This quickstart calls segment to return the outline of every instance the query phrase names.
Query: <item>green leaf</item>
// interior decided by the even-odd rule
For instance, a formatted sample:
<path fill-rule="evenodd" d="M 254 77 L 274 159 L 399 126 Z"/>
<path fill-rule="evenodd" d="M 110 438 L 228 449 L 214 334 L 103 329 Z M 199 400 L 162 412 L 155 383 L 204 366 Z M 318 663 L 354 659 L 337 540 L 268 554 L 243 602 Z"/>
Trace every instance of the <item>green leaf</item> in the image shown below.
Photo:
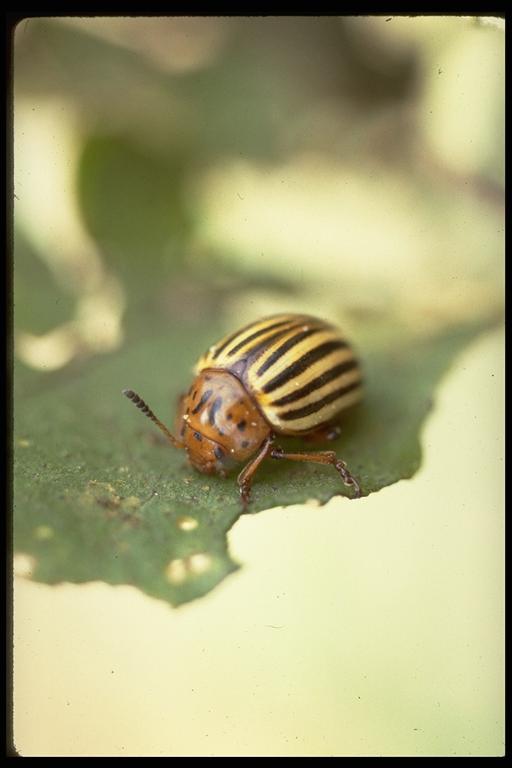
<path fill-rule="evenodd" d="M 234 475 L 227 479 L 200 475 L 186 464 L 185 455 L 161 442 L 159 432 L 120 395 L 123 387 L 131 387 L 140 393 L 164 422 L 173 424 L 176 397 L 190 385 L 189 371 L 196 358 L 222 331 L 205 322 L 203 328 L 174 327 L 164 335 L 130 345 L 107 359 L 95 360 L 62 374 L 34 375 L 22 367 L 16 371 L 15 448 L 15 551 L 34 557 L 33 577 L 48 584 L 102 580 L 112 584 L 129 584 L 177 606 L 207 593 L 239 566 L 230 557 L 225 534 L 242 513 Z M 340 440 L 330 444 L 347 463 L 367 494 L 415 474 L 421 462 L 420 436 L 422 424 L 433 403 L 436 386 L 456 354 L 489 323 L 483 322 L 455 327 L 422 339 L 400 336 L 395 329 L 369 329 L 357 341 L 362 354 L 366 380 L 366 401 L 343 420 Z M 277 505 L 287 505 L 315 498 L 324 502 L 335 494 L 351 495 L 331 467 L 267 461 L 255 481 L 249 514 Z"/>
<path fill-rule="evenodd" d="M 141 275 L 148 283 L 148 275 L 157 271 L 161 277 L 164 262 L 180 266 L 185 251 L 183 244 L 191 226 L 191 216 L 185 204 L 182 191 L 185 167 L 183 158 L 159 155 L 122 137 L 97 135 L 89 138 L 83 147 L 78 178 L 78 191 L 85 222 L 91 233 L 102 245 L 104 252 L 122 274 L 127 273 L 140 282 Z"/>
<path fill-rule="evenodd" d="M 13 286 L 14 290 L 14 303 L 18 328 L 22 330 L 29 330 L 33 333 L 45 333 L 60 323 L 66 321 L 72 313 L 74 297 L 57 286 L 55 279 L 44 262 L 27 241 L 18 229 L 15 233 L 15 257 Z M 34 284 L 38 289 L 34 291 Z"/>

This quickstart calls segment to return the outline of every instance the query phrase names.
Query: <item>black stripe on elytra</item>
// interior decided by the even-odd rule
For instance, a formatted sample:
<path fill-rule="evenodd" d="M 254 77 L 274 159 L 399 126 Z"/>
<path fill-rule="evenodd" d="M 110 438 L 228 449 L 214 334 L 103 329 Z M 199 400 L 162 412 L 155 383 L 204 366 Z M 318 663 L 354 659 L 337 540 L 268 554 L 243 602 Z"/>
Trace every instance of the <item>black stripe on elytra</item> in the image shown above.
<path fill-rule="evenodd" d="M 244 358 L 250 361 L 256 360 L 262 352 L 269 347 L 276 341 L 302 325 L 302 322 L 277 331 L 243 352 Z"/>
<path fill-rule="evenodd" d="M 196 414 L 200 411 L 207 401 L 211 395 L 213 390 L 209 389 L 203 393 L 198 403 L 193 409 L 191 412 L 192 414 Z"/>
<path fill-rule="evenodd" d="M 228 356 L 232 356 L 248 343 L 254 340 L 264 334 L 277 328 L 281 327 L 290 323 L 290 319 L 278 322 L 260 329 L 254 333 L 249 336 L 245 338 L 228 352 Z"/>
<path fill-rule="evenodd" d="M 326 371 L 301 388 L 294 391 L 289 394 L 277 399 L 270 404 L 273 406 L 280 406 L 287 405 L 301 399 L 306 396 L 342 375 L 356 368 L 358 364 L 355 359 L 351 359 L 337 365 Z"/>
<path fill-rule="evenodd" d="M 265 394 L 271 392 L 292 380 L 294 378 L 302 374 L 309 367 L 314 363 L 326 356 L 331 352 L 337 349 L 347 348 L 348 344 L 342 340 L 331 340 L 323 343 L 309 351 L 285 369 L 263 386 L 262 390 Z"/>
<path fill-rule="evenodd" d="M 311 335 L 319 332 L 324 329 L 316 327 L 317 328 L 309 328 L 297 334 L 278 347 L 264 362 L 258 369 L 256 373 L 258 376 L 262 374 L 266 371 L 279 359 L 288 351 L 303 340 Z"/>
<path fill-rule="evenodd" d="M 357 389 L 361 386 L 361 382 L 357 381 L 338 389 L 321 399 L 301 408 L 292 410 L 279 414 L 279 418 L 285 421 L 290 421 L 302 418 L 317 412 L 327 405 L 342 397 L 352 391 Z"/>
<path fill-rule="evenodd" d="M 215 417 L 216 413 L 221 407 L 223 402 L 222 397 L 218 396 L 213 402 L 210 408 L 209 413 L 209 422 L 212 427 L 215 423 Z"/>
<path fill-rule="evenodd" d="M 226 338 L 222 344 L 217 348 L 215 350 L 211 357 L 212 359 L 216 359 L 225 348 L 231 343 L 239 336 L 249 330 L 256 325 L 262 321 L 254 321 L 240 329 Z M 266 318 L 269 320 L 273 318 Z"/>

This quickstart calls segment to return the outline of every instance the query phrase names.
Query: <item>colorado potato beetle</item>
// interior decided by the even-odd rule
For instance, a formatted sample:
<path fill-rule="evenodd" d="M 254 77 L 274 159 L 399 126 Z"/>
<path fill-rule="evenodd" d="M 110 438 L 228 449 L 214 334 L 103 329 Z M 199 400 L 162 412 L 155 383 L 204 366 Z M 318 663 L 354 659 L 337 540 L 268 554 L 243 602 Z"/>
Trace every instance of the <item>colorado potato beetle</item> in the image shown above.
<path fill-rule="evenodd" d="M 355 498 L 361 495 L 359 483 L 333 451 L 287 453 L 275 443 L 277 435 L 332 439 L 340 433 L 336 423 L 342 411 L 357 403 L 362 398 L 362 379 L 359 365 L 349 344 L 335 327 L 314 317 L 296 314 L 279 314 L 253 322 L 210 347 L 195 365 L 195 378 L 187 394 L 180 398 L 174 436 L 136 393 L 128 389 L 122 391 L 143 413 L 155 423 L 174 447 L 186 450 L 189 463 L 202 473 L 225 475 L 237 464 L 248 462 L 238 476 L 238 485 L 244 508 L 249 501 L 252 479 L 265 458 L 330 464 L 338 471 L 344 484 L 353 488 Z"/>

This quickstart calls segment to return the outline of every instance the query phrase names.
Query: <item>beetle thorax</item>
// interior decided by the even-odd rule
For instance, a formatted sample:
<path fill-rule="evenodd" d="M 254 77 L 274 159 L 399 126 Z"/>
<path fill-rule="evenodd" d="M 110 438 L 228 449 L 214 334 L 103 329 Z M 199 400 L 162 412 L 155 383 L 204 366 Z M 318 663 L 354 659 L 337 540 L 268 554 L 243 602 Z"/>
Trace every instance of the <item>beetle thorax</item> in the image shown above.
<path fill-rule="evenodd" d="M 196 469 L 209 474 L 219 473 L 223 474 L 238 462 L 244 462 L 256 452 L 270 432 L 270 427 L 261 414 L 254 400 L 235 376 L 225 371 L 208 369 L 201 372 L 194 381 L 187 395 L 183 397 L 178 415 L 177 431 L 188 455 L 189 461 Z"/>

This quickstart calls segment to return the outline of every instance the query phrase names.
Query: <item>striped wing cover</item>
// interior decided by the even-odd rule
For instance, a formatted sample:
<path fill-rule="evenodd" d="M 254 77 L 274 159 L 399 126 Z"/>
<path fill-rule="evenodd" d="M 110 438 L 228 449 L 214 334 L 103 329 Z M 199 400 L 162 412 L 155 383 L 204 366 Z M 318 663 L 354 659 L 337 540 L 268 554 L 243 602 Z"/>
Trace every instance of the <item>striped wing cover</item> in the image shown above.
<path fill-rule="evenodd" d="M 307 315 L 283 314 L 261 319 L 224 338 L 208 350 L 199 360 L 195 369 L 196 373 L 208 369 L 221 369 L 233 373 L 254 396 L 267 421 L 280 433 L 297 434 L 311 431 L 331 421 L 341 411 L 359 401 L 362 395 L 362 384 L 360 368 L 349 345 L 338 329 L 316 318 Z"/>

